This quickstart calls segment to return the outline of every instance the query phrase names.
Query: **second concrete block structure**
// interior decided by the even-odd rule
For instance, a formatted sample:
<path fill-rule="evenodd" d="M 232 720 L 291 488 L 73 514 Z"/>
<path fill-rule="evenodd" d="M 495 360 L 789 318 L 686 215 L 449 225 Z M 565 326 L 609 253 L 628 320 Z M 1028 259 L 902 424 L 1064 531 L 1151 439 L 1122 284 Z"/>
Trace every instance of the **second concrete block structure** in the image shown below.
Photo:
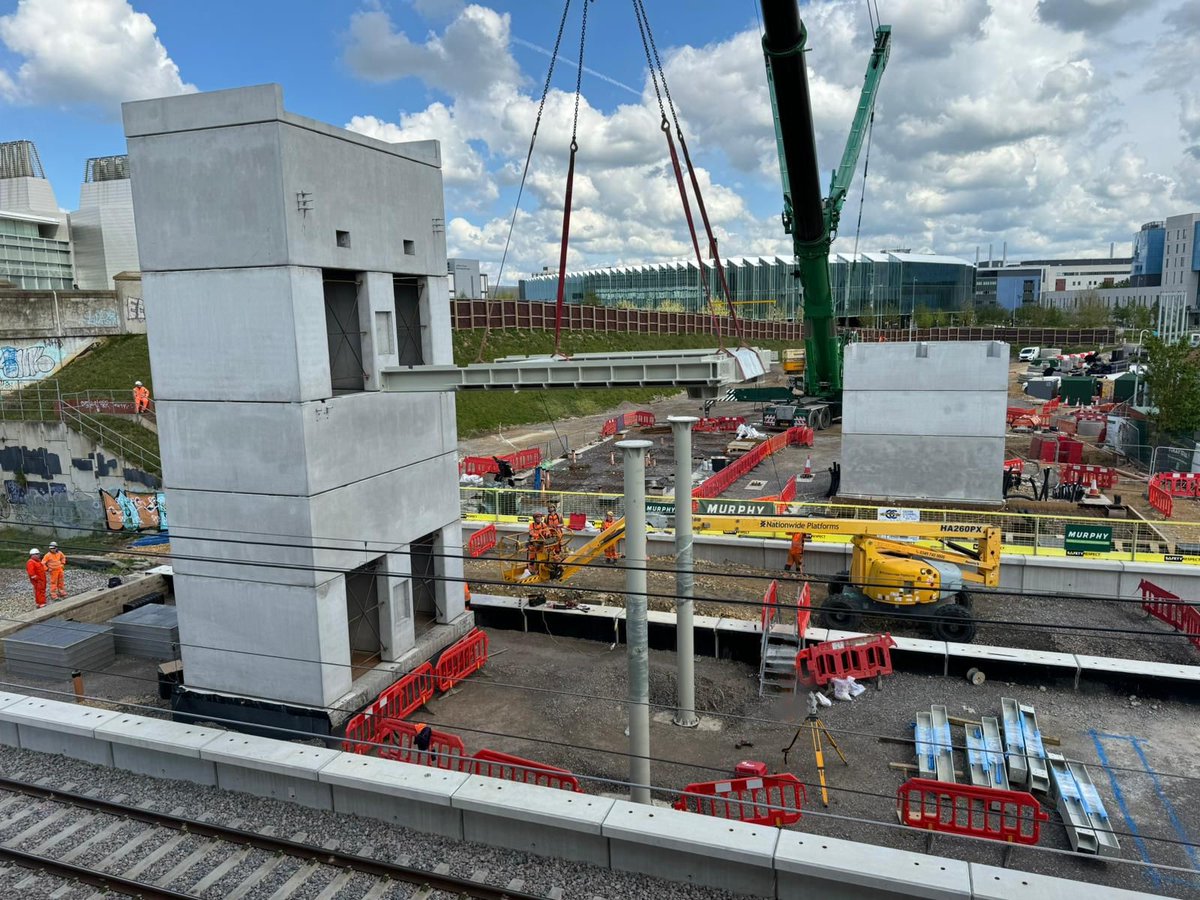
<path fill-rule="evenodd" d="M 1009 345 L 998 342 L 918 342 L 914 343 L 857 343 L 846 346 L 844 383 L 841 496 L 852 497 L 1001 503 L 1009 356 Z"/>
<path fill-rule="evenodd" d="M 124 107 L 165 480 L 170 506 L 180 638 L 188 698 L 210 713 L 234 694 L 251 702 L 231 705 L 245 711 L 272 700 L 290 715 L 305 707 L 320 720 L 330 707 L 356 706 L 354 681 L 377 665 L 394 663 L 414 648 L 423 625 L 452 622 L 463 614 L 454 400 L 451 392 L 406 394 L 379 391 L 382 368 L 452 364 L 440 154 L 436 141 L 388 144 L 285 112 L 279 86 L 265 86 L 128 103 Z"/>

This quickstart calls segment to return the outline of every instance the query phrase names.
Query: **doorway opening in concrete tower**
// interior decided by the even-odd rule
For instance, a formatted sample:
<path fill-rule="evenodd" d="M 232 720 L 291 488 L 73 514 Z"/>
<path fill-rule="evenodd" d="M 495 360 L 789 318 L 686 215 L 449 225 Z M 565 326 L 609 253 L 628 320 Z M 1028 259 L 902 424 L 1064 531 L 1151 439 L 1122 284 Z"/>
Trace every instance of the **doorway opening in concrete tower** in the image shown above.
<path fill-rule="evenodd" d="M 420 277 L 396 275 L 393 279 L 393 286 L 396 320 L 398 364 L 402 366 L 411 365 L 424 365 L 424 332 L 421 314 L 421 296 L 425 288 L 425 279 Z"/>
<path fill-rule="evenodd" d="M 359 285 L 356 273 L 346 271 L 325 269 L 323 273 L 323 287 L 332 393 L 335 395 L 363 391 L 365 387 L 362 336 L 358 299 Z"/>
<path fill-rule="evenodd" d="M 436 531 L 413 541 L 410 546 L 411 560 L 411 572 L 414 602 L 413 606 L 415 633 L 419 635 L 437 623 L 438 574 L 440 567 L 440 536 Z"/>
<path fill-rule="evenodd" d="M 382 658 L 382 643 L 380 623 L 380 596 L 378 584 L 381 576 L 381 564 L 378 559 L 346 573 L 345 580 L 348 632 L 351 661 L 351 676 L 354 681 L 369 672 Z"/>

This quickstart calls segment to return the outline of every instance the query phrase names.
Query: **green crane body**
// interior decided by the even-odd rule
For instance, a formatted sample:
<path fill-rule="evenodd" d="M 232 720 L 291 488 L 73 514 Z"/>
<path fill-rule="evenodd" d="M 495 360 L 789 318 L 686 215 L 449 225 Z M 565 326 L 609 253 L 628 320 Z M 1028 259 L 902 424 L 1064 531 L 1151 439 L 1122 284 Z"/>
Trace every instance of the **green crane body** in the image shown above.
<path fill-rule="evenodd" d="M 783 227 L 792 236 L 798 276 L 803 290 L 806 360 L 804 395 L 826 400 L 840 408 L 844 343 L 836 333 L 828 257 L 873 112 L 878 88 L 889 56 L 891 27 L 879 25 L 856 112 L 839 167 L 834 171 L 828 197 L 821 198 L 815 138 L 804 57 L 808 37 L 795 0 L 762 0 L 764 27 L 763 46 L 776 133 L 784 196 Z"/>

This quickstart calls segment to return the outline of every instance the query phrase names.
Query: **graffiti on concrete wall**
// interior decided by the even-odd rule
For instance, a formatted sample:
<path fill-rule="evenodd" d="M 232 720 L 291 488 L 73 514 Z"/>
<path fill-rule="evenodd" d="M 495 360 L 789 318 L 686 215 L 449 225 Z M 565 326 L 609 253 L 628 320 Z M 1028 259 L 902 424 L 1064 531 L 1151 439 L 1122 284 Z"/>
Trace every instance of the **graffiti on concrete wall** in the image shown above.
<path fill-rule="evenodd" d="M 26 446 L 9 445 L 0 449 L 0 470 L 14 473 L 21 472 L 27 475 L 34 475 L 49 479 L 54 476 L 63 474 L 63 468 L 58 454 L 50 452 L 46 447 L 30 448 Z"/>
<path fill-rule="evenodd" d="M 126 320 L 137 321 L 145 320 L 145 306 L 142 297 L 128 297 L 126 300 Z"/>
<path fill-rule="evenodd" d="M 114 494 L 100 489 L 99 494 L 104 513 L 107 529 L 113 531 L 139 531 L 148 530 L 167 531 L 165 496 L 160 492 L 128 492 L 119 488 Z"/>
<path fill-rule="evenodd" d="M 117 309 L 109 308 L 87 310 L 84 316 L 84 325 L 90 327 L 96 327 L 103 328 L 120 326 Z"/>
<path fill-rule="evenodd" d="M 44 378 L 62 364 L 62 349 L 60 340 L 48 339 L 23 346 L 7 345 L 0 347 L 0 375 L 6 381 L 29 381 Z"/>

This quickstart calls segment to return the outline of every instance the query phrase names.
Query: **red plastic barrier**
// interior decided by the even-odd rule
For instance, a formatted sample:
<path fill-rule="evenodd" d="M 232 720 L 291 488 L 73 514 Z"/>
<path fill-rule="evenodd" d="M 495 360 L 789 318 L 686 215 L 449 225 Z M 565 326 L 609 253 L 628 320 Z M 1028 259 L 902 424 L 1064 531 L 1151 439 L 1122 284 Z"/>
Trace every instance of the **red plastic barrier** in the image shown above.
<path fill-rule="evenodd" d="M 438 661 L 435 671 L 438 689 L 443 692 L 450 690 L 456 683 L 483 667 L 487 660 L 488 648 L 488 639 L 486 633 L 474 628 L 470 633 L 443 652 Z"/>
<path fill-rule="evenodd" d="M 617 434 L 619 427 L 619 417 L 607 420 L 603 425 L 600 433 L 602 437 L 609 437 Z"/>
<path fill-rule="evenodd" d="M 765 632 L 768 627 L 768 623 L 773 616 L 777 606 L 777 582 L 773 580 L 768 587 L 763 597 L 761 612 L 760 631 Z"/>
<path fill-rule="evenodd" d="M 797 488 L 797 477 L 794 473 L 785 484 L 779 495 L 780 502 L 790 502 L 795 499 Z"/>
<path fill-rule="evenodd" d="M 634 424 L 640 427 L 648 426 L 652 426 L 656 424 L 656 417 L 654 413 L 647 411 L 638 411 L 632 414 L 634 419 Z"/>
<path fill-rule="evenodd" d="M 805 582 L 804 586 L 800 591 L 797 598 L 798 611 L 797 616 L 797 634 L 801 641 L 803 641 L 805 633 L 810 623 L 812 611 L 811 600 L 811 590 L 809 582 Z"/>
<path fill-rule="evenodd" d="M 1043 416 L 1047 416 L 1060 408 L 1061 404 L 1061 399 L 1055 398 L 1043 404 L 1041 412 Z"/>
<path fill-rule="evenodd" d="M 377 725 L 380 720 L 364 711 L 351 718 L 347 724 L 345 731 L 345 739 L 342 744 L 342 751 L 363 755 L 370 754 L 374 748 L 370 745 L 377 742 Z"/>
<path fill-rule="evenodd" d="M 780 827 L 793 824 L 801 818 L 803 805 L 806 798 L 804 785 L 791 773 L 749 777 L 688 785 L 672 806 L 678 810 L 754 824 Z"/>
<path fill-rule="evenodd" d="M 1157 473 L 1152 480 L 1165 492 L 1174 497 L 1195 497 L 1200 496 L 1200 473 L 1189 472 L 1185 473 L 1177 472 Z"/>
<path fill-rule="evenodd" d="M 819 643 L 800 651 L 796 658 L 797 674 L 804 682 L 824 686 L 834 677 L 843 678 L 849 676 L 860 679 L 889 674 L 893 671 L 889 650 L 897 645 L 888 633 Z"/>
<path fill-rule="evenodd" d="M 581 792 L 578 780 L 568 770 L 492 750 L 483 749 L 479 751 L 468 761 L 473 774 L 523 783 L 544 786 L 577 792 Z"/>
<path fill-rule="evenodd" d="M 434 669 L 428 661 L 384 690 L 368 712 L 383 718 L 392 719 L 404 719 L 426 704 L 435 694 L 435 678 Z"/>
<path fill-rule="evenodd" d="M 541 463 L 541 448 L 531 448 L 500 457 L 510 463 L 514 471 L 522 471 L 534 468 Z M 460 466 L 460 474 L 466 474 L 483 475 L 496 473 L 499 469 L 493 457 L 476 457 L 465 457 Z"/>
<path fill-rule="evenodd" d="M 1089 487 L 1094 479 L 1098 487 L 1104 489 L 1112 487 L 1118 483 L 1118 474 L 1116 470 L 1108 467 L 1087 465 L 1069 464 L 1060 465 L 1059 470 L 1060 481 L 1069 484 L 1082 484 Z"/>
<path fill-rule="evenodd" d="M 1150 482 L 1148 488 L 1148 500 L 1151 505 L 1166 518 L 1171 518 L 1173 511 L 1173 497 L 1162 486 L 1160 480 L 1161 476 L 1155 476 Z"/>
<path fill-rule="evenodd" d="M 692 429 L 696 432 L 709 433 L 736 432 L 739 426 L 745 424 L 745 417 L 721 417 L 701 418 Z"/>
<path fill-rule="evenodd" d="M 1024 472 L 1024 461 L 1020 458 L 1012 458 L 1014 459 L 1005 460 L 1003 467 L 1005 471 L 1011 471 Z"/>
<path fill-rule="evenodd" d="M 420 751 L 415 745 L 417 729 L 413 723 L 391 719 L 381 720 L 378 732 L 378 742 L 383 745 L 378 748 L 378 755 L 382 758 L 455 771 L 471 771 L 471 760 L 461 739 L 455 735 L 433 730 L 429 752 Z"/>
<path fill-rule="evenodd" d="M 1143 600 L 1142 605 L 1143 610 L 1186 635 L 1195 648 L 1200 649 L 1200 610 L 1195 606 L 1185 603 L 1176 595 L 1146 580 L 1142 580 L 1139 585 Z"/>
<path fill-rule="evenodd" d="M 469 555 L 473 558 L 478 557 L 495 547 L 497 543 L 497 533 L 495 524 L 490 524 L 471 535 L 468 541 L 467 547 Z"/>
<path fill-rule="evenodd" d="M 814 430 L 805 425 L 797 425 L 761 443 L 752 450 L 730 463 L 726 468 L 712 475 L 693 490 L 693 497 L 710 499 L 718 496 L 751 471 L 766 458 L 787 446 L 812 446 Z"/>
<path fill-rule="evenodd" d="M 1033 845 L 1038 844 L 1041 824 L 1049 820 L 1049 816 L 1030 793 L 951 783 L 929 779 L 913 778 L 899 787 L 897 794 L 897 809 L 901 823 L 914 827 L 936 832 L 987 838 L 1016 844 Z"/>

